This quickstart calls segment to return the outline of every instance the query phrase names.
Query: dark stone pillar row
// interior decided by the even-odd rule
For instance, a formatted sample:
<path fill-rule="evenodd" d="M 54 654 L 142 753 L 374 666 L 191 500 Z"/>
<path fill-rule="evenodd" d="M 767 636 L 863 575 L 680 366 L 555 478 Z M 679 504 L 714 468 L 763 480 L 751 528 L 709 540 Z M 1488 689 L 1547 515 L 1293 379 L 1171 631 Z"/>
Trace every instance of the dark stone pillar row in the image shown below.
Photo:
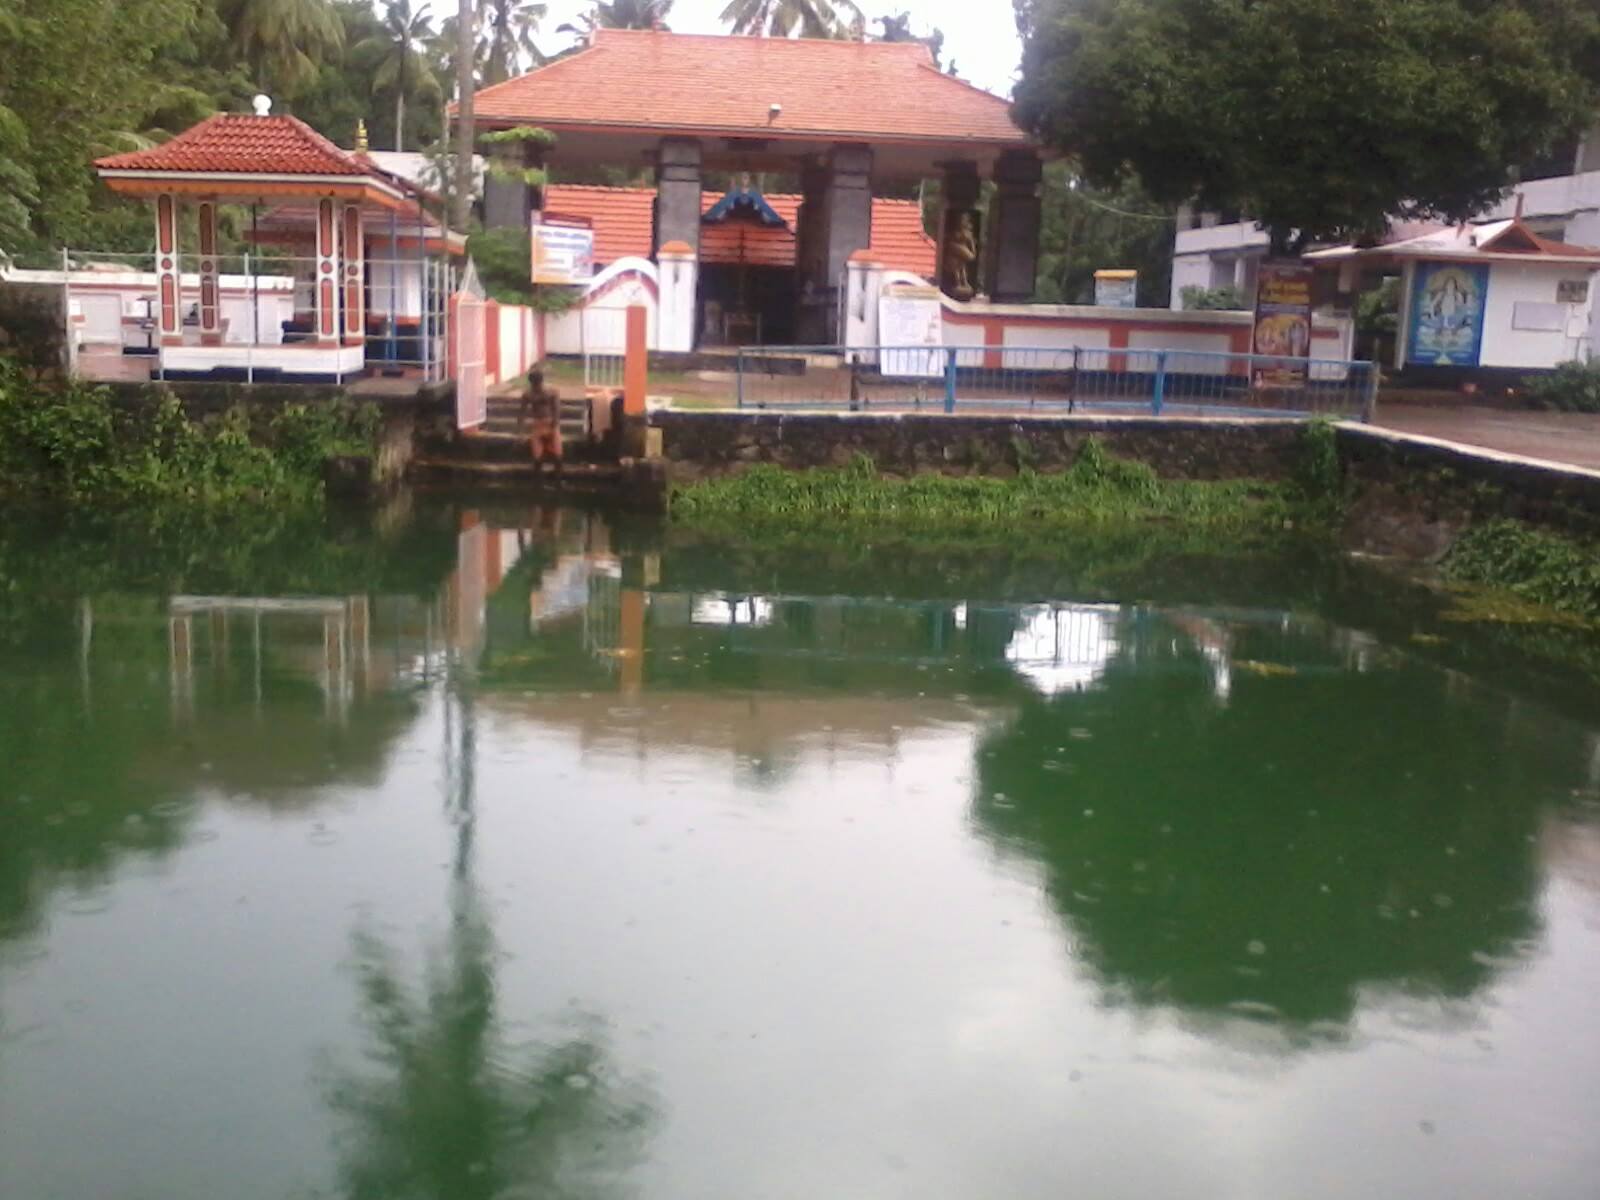
<path fill-rule="evenodd" d="M 802 171 L 803 200 L 797 230 L 797 262 L 800 291 L 797 331 L 801 341 L 814 344 L 837 344 L 842 338 L 839 309 L 846 285 L 850 256 L 871 245 L 873 153 L 868 145 L 844 144 L 833 147 L 825 162 L 808 164 Z"/>
<path fill-rule="evenodd" d="M 1044 167 L 1036 152 L 1011 150 L 1002 154 L 995 167 L 994 178 L 997 188 L 991 207 L 988 254 L 985 263 L 984 290 L 995 303 L 1025 303 L 1032 299 L 1035 289 L 1042 219 L 1041 187 Z"/>
<path fill-rule="evenodd" d="M 696 262 L 699 256 L 702 209 L 702 147 L 697 139 L 665 138 L 661 143 L 658 153 L 654 251 L 671 242 L 685 243 L 694 251 Z"/>

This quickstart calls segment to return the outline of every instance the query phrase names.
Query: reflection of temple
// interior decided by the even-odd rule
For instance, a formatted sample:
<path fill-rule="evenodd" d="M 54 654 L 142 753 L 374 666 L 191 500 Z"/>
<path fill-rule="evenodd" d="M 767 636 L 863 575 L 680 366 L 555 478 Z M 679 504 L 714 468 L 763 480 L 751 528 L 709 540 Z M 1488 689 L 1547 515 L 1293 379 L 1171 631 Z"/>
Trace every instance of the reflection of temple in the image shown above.
<path fill-rule="evenodd" d="M 1360 641 L 1317 627 L 1311 636 L 1280 612 L 1166 613 L 1138 606 L 1070 603 L 1022 604 L 989 598 L 913 601 L 858 595 L 811 595 L 743 590 L 738 572 L 684 586 L 665 573 L 657 544 L 630 545 L 598 514 L 536 510 L 506 522 L 470 512 L 462 518 L 461 559 L 447 591 L 455 651 L 474 667 L 489 704 L 522 712 L 547 726 L 571 728 L 586 745 L 625 740 L 642 748 L 697 746 L 770 757 L 787 744 L 852 741 L 891 750 L 909 729 L 973 720 L 974 712 L 1097 690 L 1119 662 L 1185 672 L 1195 649 L 1208 669 L 1214 696 L 1225 703 L 1231 691 L 1234 645 L 1248 629 L 1254 671 L 1317 674 L 1359 669 Z M 630 703 L 619 718 L 618 692 Z"/>

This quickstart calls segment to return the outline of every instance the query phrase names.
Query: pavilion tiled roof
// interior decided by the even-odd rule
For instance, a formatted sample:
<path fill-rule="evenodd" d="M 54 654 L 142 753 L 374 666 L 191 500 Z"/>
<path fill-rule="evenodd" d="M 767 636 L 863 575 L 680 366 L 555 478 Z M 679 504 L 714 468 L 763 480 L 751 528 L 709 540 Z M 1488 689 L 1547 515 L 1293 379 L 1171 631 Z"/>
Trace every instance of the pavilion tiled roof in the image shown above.
<path fill-rule="evenodd" d="M 97 159 L 95 166 L 102 170 L 123 170 L 261 175 L 383 177 L 383 173 L 338 146 L 293 116 L 216 114 L 159 146 Z"/>
<path fill-rule="evenodd" d="M 490 124 L 525 123 L 776 138 L 810 137 L 837 140 L 924 142 L 978 141 L 989 144 L 1026 146 L 1028 138 L 1011 120 L 1009 102 L 939 71 L 922 43 L 859 42 L 769 37 L 695 35 L 600 29 L 587 49 L 476 94 L 476 118 Z"/>
<path fill-rule="evenodd" d="M 545 192 L 547 211 L 551 216 L 588 219 L 595 233 L 595 262 L 605 265 L 627 256 L 648 257 L 652 250 L 654 190 L 646 188 L 624 188 L 553 184 Z M 767 194 L 764 199 L 788 226 L 766 226 L 739 219 L 701 226 L 701 259 L 702 263 L 792 267 L 796 260 L 796 230 L 801 199 L 799 195 Z M 889 268 L 929 277 L 936 271 L 937 247 L 924 231 L 920 206 L 913 200 L 873 199 L 871 249 Z M 722 198 L 713 192 L 703 195 L 702 209 L 707 212 Z"/>

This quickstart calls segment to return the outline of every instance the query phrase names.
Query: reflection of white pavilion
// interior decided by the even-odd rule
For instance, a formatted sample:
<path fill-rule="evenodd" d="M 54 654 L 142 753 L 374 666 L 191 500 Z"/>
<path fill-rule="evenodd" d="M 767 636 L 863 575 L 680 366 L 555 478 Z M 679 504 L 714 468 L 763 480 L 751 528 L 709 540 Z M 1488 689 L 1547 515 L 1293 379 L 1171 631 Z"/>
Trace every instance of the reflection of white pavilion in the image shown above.
<path fill-rule="evenodd" d="M 1115 623 L 1121 611 L 1116 605 L 1038 605 L 1022 610 L 1020 625 L 1006 649 L 1006 660 L 1043 695 L 1053 696 L 1090 687 L 1100 679 L 1119 648 Z"/>

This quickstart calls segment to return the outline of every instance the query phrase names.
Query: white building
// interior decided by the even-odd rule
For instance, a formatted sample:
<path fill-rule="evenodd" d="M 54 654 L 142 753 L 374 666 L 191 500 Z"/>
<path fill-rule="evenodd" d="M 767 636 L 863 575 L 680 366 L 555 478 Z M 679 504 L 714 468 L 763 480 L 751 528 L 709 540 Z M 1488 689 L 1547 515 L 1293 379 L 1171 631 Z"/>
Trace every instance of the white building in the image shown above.
<path fill-rule="evenodd" d="M 1193 287 L 1211 289 L 1235 286 L 1247 300 L 1254 295 L 1257 263 L 1268 254 L 1269 240 L 1265 231 L 1252 220 L 1231 219 L 1184 209 L 1178 214 L 1169 307 L 1181 310 L 1183 289 Z M 1600 130 L 1583 141 L 1573 157 L 1573 173 L 1531 180 L 1518 186 L 1505 200 L 1476 219 L 1483 223 L 1511 218 L 1519 212 L 1525 225 L 1541 237 L 1582 246 L 1600 246 Z"/>
<path fill-rule="evenodd" d="M 1373 271 L 1401 277 L 1399 331 L 1391 366 L 1398 370 L 1416 369 L 1439 380 L 1439 368 L 1452 372 L 1549 370 L 1561 363 L 1589 357 L 1595 312 L 1594 282 L 1600 270 L 1600 250 L 1549 239 L 1534 232 L 1525 222 L 1513 217 L 1481 224 L 1442 227 L 1373 247 L 1344 246 L 1312 252 L 1305 258 L 1322 269 L 1340 273 L 1339 290 L 1350 295 L 1361 274 Z"/>

